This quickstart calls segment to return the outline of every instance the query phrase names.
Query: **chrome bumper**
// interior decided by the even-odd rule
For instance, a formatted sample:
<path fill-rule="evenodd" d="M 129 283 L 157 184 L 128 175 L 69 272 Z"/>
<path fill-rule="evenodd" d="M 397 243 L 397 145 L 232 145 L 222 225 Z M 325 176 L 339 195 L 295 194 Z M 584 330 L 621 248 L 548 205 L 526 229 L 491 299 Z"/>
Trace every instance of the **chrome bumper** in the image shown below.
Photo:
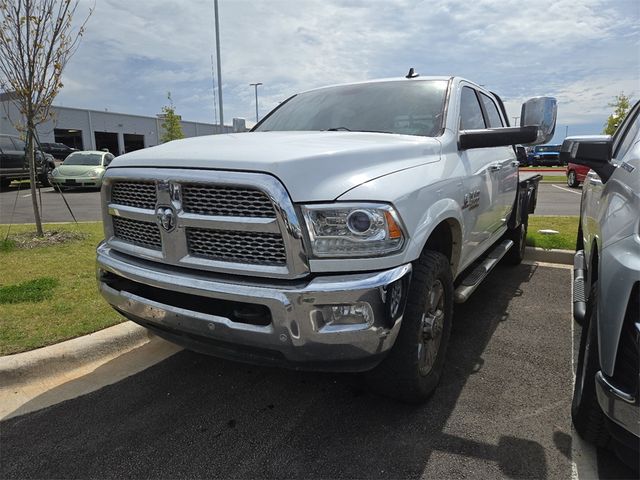
<path fill-rule="evenodd" d="M 611 384 L 604 376 L 600 370 L 596 375 L 596 392 L 599 404 L 601 408 L 607 417 L 620 426 L 637 437 L 640 437 L 640 407 L 635 398 L 621 391 Z"/>
<path fill-rule="evenodd" d="M 97 250 L 97 273 L 100 292 L 113 307 L 128 318 L 149 328 L 160 336 L 193 350 L 242 361 L 278 364 L 295 368 L 335 371 L 360 371 L 373 368 L 393 345 L 399 331 L 411 274 L 411 263 L 385 271 L 347 275 L 320 276 L 310 280 L 274 281 L 262 279 L 233 277 L 168 266 L 118 253 L 103 243 Z M 267 326 L 238 322 L 226 317 L 187 309 L 171 298 L 173 292 L 187 295 L 196 302 L 221 301 L 266 306 L 272 319 Z M 332 325 L 322 322 L 321 312 L 326 306 L 356 304 L 368 303 L 373 314 L 371 322 L 345 325 Z M 155 300 L 108 285 L 113 275 L 134 285 L 156 289 Z M 402 281 L 402 296 L 399 310 L 392 316 L 390 312 L 391 295 L 387 295 L 388 286 Z M 157 290 L 166 291 L 167 304 L 158 301 Z"/>

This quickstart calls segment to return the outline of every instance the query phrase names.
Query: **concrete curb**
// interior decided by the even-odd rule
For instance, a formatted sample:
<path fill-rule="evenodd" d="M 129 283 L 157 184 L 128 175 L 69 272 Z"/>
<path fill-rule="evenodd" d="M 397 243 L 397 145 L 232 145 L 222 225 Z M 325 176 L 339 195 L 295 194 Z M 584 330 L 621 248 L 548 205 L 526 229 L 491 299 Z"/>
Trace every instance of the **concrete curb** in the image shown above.
<path fill-rule="evenodd" d="M 569 250 L 549 249 L 545 249 L 534 247 L 526 247 L 525 258 L 529 260 L 549 263 L 553 263 L 569 265 L 573 265 L 575 252 Z"/>
<path fill-rule="evenodd" d="M 28 352 L 0 357 L 0 385 L 6 387 L 63 374 L 82 367 L 90 363 L 113 357 L 147 343 L 153 335 L 146 329 L 130 321 L 122 323 L 88 335 Z"/>

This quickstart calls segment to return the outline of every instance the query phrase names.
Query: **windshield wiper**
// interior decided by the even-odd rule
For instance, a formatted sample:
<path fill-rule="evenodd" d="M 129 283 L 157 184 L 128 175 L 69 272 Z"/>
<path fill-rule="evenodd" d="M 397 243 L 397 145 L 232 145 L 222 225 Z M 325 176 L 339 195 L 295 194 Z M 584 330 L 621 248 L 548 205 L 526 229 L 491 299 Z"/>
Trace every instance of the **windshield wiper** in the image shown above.
<path fill-rule="evenodd" d="M 335 127 L 333 128 L 329 128 L 322 131 L 345 131 L 354 132 L 375 133 L 384 133 L 389 134 L 394 133 L 389 131 L 369 130 L 352 130 L 346 127 Z"/>

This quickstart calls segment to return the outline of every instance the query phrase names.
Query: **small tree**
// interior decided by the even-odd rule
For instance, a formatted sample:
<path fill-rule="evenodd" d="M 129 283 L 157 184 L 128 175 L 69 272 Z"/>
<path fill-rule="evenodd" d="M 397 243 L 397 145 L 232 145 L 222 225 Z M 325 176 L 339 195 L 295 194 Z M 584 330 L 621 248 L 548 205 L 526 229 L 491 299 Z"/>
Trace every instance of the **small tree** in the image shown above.
<path fill-rule="evenodd" d="M 3 90 L 14 93 L 11 97 L 24 118 L 13 124 L 17 130 L 24 132 L 26 143 L 26 157 L 29 168 L 32 201 L 37 232 L 38 237 L 43 234 L 36 194 L 36 169 L 34 155 L 34 138 L 36 126 L 50 118 L 50 109 L 54 99 L 63 85 L 61 81 L 62 73 L 68 61 L 76 50 L 91 12 L 77 30 L 72 30 L 72 21 L 79 0 L 0 0 L 0 86 Z"/>
<path fill-rule="evenodd" d="M 610 135 L 614 134 L 618 126 L 625 118 L 630 108 L 630 98 L 622 92 L 616 98 L 615 102 L 607 105 L 614 108 L 614 112 L 609 116 L 603 130 L 604 134 Z"/>
<path fill-rule="evenodd" d="M 175 108 L 173 104 L 170 92 L 168 92 L 167 97 L 170 105 L 162 107 L 163 119 L 161 126 L 164 131 L 161 137 L 161 142 L 165 143 L 173 140 L 185 138 L 181 126 L 181 117 L 175 113 Z"/>

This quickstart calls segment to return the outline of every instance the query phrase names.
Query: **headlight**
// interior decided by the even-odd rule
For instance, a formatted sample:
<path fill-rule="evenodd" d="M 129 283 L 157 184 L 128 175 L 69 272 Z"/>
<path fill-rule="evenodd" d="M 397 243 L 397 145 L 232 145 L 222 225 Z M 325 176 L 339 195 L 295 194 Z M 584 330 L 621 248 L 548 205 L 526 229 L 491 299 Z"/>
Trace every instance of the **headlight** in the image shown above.
<path fill-rule="evenodd" d="M 103 173 L 103 169 L 98 168 L 90 171 L 84 174 L 84 176 L 88 176 L 95 177 L 100 175 Z"/>
<path fill-rule="evenodd" d="M 359 257 L 382 256 L 395 252 L 401 249 L 404 243 L 404 236 L 398 215 L 392 207 L 384 204 L 344 204 L 309 205 L 302 208 L 307 227 L 313 255 L 317 257 Z"/>

